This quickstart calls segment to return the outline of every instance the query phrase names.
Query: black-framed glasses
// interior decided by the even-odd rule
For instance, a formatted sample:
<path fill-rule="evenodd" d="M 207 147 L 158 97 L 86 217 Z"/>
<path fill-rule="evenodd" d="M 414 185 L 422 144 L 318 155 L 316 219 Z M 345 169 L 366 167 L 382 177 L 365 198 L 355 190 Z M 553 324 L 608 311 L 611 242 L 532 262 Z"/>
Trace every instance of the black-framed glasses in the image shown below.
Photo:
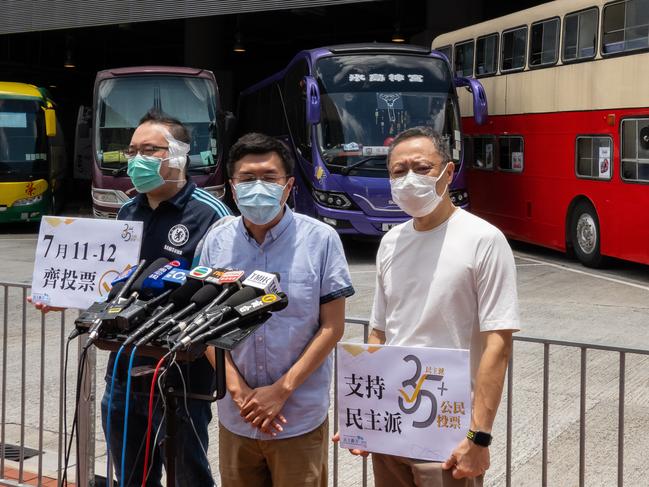
<path fill-rule="evenodd" d="M 160 151 L 165 151 L 169 149 L 169 147 L 159 146 L 149 144 L 138 146 L 130 146 L 121 152 L 128 158 L 134 157 L 139 153 L 146 156 L 152 156 L 156 153 Z"/>
<path fill-rule="evenodd" d="M 266 174 L 261 176 L 257 176 L 253 174 L 239 174 L 238 176 L 230 178 L 236 183 L 249 183 L 254 182 L 258 180 L 269 183 L 277 183 L 282 180 L 290 177 L 286 175 L 282 175 Z"/>

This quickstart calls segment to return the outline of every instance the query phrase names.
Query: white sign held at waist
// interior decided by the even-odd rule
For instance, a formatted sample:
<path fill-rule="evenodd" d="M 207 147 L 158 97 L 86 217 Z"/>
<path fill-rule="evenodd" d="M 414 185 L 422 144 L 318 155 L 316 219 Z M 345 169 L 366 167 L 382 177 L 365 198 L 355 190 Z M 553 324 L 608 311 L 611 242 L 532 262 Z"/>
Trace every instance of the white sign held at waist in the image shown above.
<path fill-rule="evenodd" d="M 352 448 L 430 461 L 445 461 L 453 450 L 465 436 L 470 426 L 471 414 L 471 388 L 468 350 L 437 349 L 422 347 L 407 347 L 372 345 L 352 343 L 339 343 L 337 347 L 338 372 L 337 381 L 340 445 L 344 448 Z"/>
<path fill-rule="evenodd" d="M 110 290 L 111 282 L 123 271 L 138 262 L 142 237 L 142 222 L 80 218 L 44 216 L 41 223 L 36 252 L 32 286 L 32 299 L 36 302 L 59 307 L 86 308 L 96 301 L 104 301 Z"/>

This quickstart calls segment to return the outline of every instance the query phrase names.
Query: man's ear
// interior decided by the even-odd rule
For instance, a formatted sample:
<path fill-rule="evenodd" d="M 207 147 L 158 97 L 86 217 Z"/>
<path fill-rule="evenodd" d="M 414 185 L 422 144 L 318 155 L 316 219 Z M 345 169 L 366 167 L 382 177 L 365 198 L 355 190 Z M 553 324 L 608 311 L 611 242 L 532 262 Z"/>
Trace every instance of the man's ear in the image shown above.
<path fill-rule="evenodd" d="M 235 202 L 236 204 L 237 200 L 235 188 L 235 186 L 233 183 L 231 179 L 228 181 L 230 186 L 233 197 L 233 199 Z"/>

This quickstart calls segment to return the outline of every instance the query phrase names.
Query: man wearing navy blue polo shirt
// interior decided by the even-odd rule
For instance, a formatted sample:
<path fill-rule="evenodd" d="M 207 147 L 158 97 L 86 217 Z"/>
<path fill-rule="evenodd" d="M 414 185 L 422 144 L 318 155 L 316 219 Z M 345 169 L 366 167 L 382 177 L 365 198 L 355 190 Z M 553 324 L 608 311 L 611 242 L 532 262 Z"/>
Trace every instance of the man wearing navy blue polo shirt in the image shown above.
<path fill-rule="evenodd" d="M 120 209 L 117 219 L 144 222 L 144 227 L 141 257 L 151 262 L 160 257 L 180 259 L 191 265 L 200 242 L 211 226 L 230 213 L 226 206 L 187 178 L 186 169 L 190 138 L 187 130 L 178 120 L 150 111 L 140 122 L 125 153 L 128 158 L 128 173 L 138 194 Z M 142 396 L 138 396 L 138 388 L 135 380 L 129 408 L 129 422 L 125 471 L 121 473 L 121 459 L 127 361 L 122 359 L 118 365 L 118 374 L 114 385 L 111 406 L 110 449 L 118 479 L 125 475 L 123 486 L 141 486 L 144 454 L 141 444 L 146 436 L 148 405 Z M 214 484 L 207 459 L 202 452 L 208 448 L 208 425 L 212 416 L 209 402 L 196 399 L 188 399 L 189 418 L 183 406 L 177 409 L 178 419 L 176 453 L 176 485 L 180 487 L 208 486 Z M 184 379 L 190 392 L 210 396 L 214 389 L 214 370 L 205 356 L 193 362 L 182 366 Z M 151 469 L 146 486 L 160 486 L 164 455 L 160 443 L 153 445 Z M 105 431 L 108 412 L 108 392 L 115 355 L 111 353 L 106 375 L 107 387 L 102 403 L 102 423 Z M 154 432 L 162 420 L 163 413 L 159 405 L 154 414 L 153 426 Z M 153 359 L 137 357 L 137 365 L 156 365 Z M 148 395 L 148 387 L 139 389 Z M 173 370 L 168 379 L 174 381 Z"/>
<path fill-rule="evenodd" d="M 208 232 L 201 255 L 200 264 L 219 267 L 232 266 L 250 273 L 255 270 L 280 273 L 280 286 L 288 294 L 289 304 L 284 310 L 276 313 L 247 340 L 230 353 L 226 363 L 227 396 L 218 403 L 219 422 L 219 465 L 222 484 L 229 487 L 282 486 L 318 487 L 327 485 L 328 422 L 329 392 L 332 375 L 332 350 L 344 332 L 345 298 L 354 293 L 340 237 L 332 228 L 312 218 L 292 212 L 286 205 L 294 180 L 292 176 L 293 160 L 287 148 L 276 139 L 260 134 L 248 134 L 239 139 L 230 151 L 228 167 L 235 200 L 242 215 Z"/>

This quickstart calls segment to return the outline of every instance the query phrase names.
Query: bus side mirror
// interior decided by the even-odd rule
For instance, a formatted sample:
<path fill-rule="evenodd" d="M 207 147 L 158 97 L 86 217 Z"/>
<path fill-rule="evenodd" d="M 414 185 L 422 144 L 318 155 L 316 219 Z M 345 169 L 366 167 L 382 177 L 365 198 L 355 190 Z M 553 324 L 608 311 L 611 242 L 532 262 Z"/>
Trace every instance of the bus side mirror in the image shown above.
<path fill-rule="evenodd" d="M 306 94 L 306 117 L 309 124 L 314 125 L 320 122 L 321 113 L 319 88 L 316 80 L 311 76 L 305 76 Z"/>
<path fill-rule="evenodd" d="M 45 116 L 45 121 L 46 135 L 49 137 L 55 137 L 57 133 L 56 120 L 56 111 L 52 108 L 44 108 Z"/>
<path fill-rule="evenodd" d="M 475 122 L 479 125 L 482 125 L 486 123 L 488 116 L 488 107 L 486 94 L 483 87 L 479 81 L 473 78 L 461 77 L 456 77 L 454 81 L 455 87 L 464 87 L 473 95 L 473 110 Z"/>

